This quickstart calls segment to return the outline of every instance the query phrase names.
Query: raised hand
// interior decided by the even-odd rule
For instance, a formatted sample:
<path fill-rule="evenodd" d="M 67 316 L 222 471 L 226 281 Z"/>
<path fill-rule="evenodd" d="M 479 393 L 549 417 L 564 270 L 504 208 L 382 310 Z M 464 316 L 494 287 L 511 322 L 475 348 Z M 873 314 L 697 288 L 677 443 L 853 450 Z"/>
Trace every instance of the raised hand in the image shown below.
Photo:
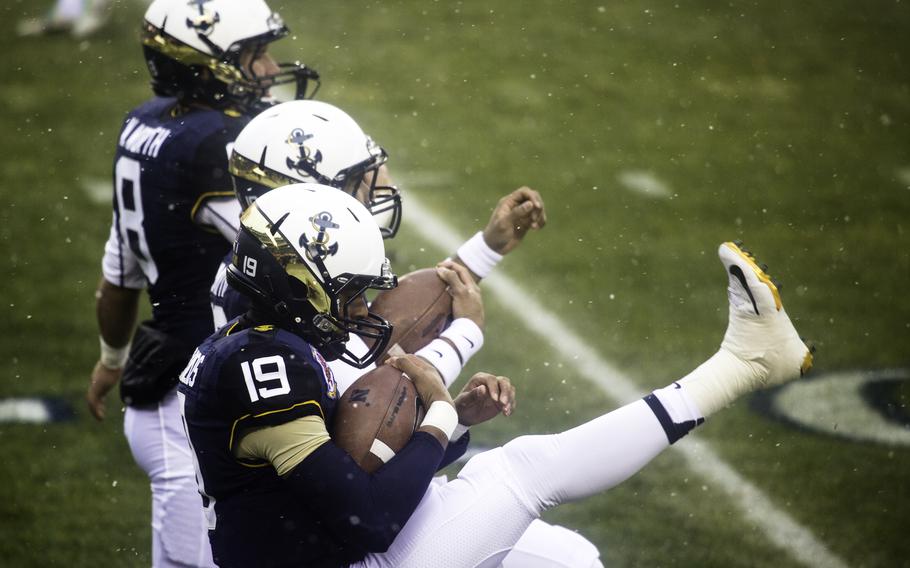
<path fill-rule="evenodd" d="M 496 252 L 502 255 L 508 254 L 518 246 L 529 230 L 536 230 L 542 228 L 546 223 L 546 213 L 543 201 L 539 193 L 531 188 L 523 186 L 500 199 L 487 225 L 483 231 L 483 238 L 487 245 Z"/>

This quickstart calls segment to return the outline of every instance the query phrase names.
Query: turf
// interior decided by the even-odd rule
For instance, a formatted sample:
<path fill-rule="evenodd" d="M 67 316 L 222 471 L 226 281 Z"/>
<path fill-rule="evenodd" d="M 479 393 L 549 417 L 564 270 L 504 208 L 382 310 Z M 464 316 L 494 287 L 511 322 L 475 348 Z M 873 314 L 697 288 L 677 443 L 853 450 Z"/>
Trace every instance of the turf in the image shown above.
<path fill-rule="evenodd" d="M 815 372 L 908 367 L 910 245 L 910 82 L 910 10 L 895 1 L 617 3 L 536 1 L 274 3 L 295 33 L 274 51 L 317 67 L 325 81 L 318 97 L 347 109 L 390 153 L 392 170 L 404 186 L 466 236 L 484 224 L 498 196 L 525 183 L 544 193 L 550 223 L 504 262 L 503 270 L 636 381 L 642 391 L 665 385 L 711 354 L 724 330 L 724 278 L 714 254 L 718 242 L 741 237 L 783 282 L 787 309 L 819 347 Z M 14 37 L 15 21 L 44 7 L 12 0 L 0 7 L 0 126 L 0 254 L 8 273 L 1 281 L 0 397 L 60 396 L 75 409 L 75 419 L 50 425 L 0 424 L 5 459 L 0 467 L 0 564 L 11 566 L 148 566 L 150 499 L 145 478 L 130 457 L 114 401 L 107 423 L 95 424 L 81 401 L 97 351 L 92 300 L 111 211 L 83 189 L 86 182 L 109 179 L 115 134 L 125 112 L 148 96 L 147 77 L 136 36 L 142 5 L 116 1 L 110 25 L 86 42 L 59 36 L 27 40 Z M 793 428 L 741 401 L 680 444 L 710 443 L 726 461 L 850 566 L 906 566 L 910 557 L 910 448 L 861 443 Z M 687 470 L 679 455 L 668 452 L 615 491 L 547 514 L 547 519 L 577 529 L 597 544 L 609 566 L 788 566 L 798 564 L 741 515 L 724 494 Z M 510 375 L 521 388 L 518 415 L 476 430 L 478 444 L 496 444 L 524 432 L 555 432 L 617 405 L 578 375 L 568 354 L 539 342 L 491 298 L 488 308 L 491 341 L 470 367 Z M 398 273 L 433 261 L 452 251 L 437 251 L 406 228 L 392 246 Z M 646 172 L 664 183 L 670 195 L 662 198 L 630 191 L 620 180 L 631 172 Z"/>

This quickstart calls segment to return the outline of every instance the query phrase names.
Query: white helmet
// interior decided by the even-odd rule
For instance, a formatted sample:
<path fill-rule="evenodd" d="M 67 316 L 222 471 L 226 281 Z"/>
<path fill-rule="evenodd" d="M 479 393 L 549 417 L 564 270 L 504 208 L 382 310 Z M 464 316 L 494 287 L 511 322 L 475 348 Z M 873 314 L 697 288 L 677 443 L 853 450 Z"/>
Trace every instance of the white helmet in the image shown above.
<path fill-rule="evenodd" d="M 294 82 L 297 88 L 296 98 L 312 96 L 318 88 L 318 73 L 298 63 L 279 63 L 280 73 L 266 76 L 254 76 L 251 70 L 242 68 L 240 57 L 244 51 L 263 49 L 269 43 L 285 36 L 289 33 L 281 17 L 262 0 L 154 0 L 146 11 L 142 37 L 142 43 L 155 94 L 198 101 L 217 107 L 232 107 L 244 112 L 255 110 L 269 103 L 261 101 L 271 87 Z M 315 81 L 316 86 L 311 93 L 307 93 L 308 81 Z"/>
<path fill-rule="evenodd" d="M 323 102 L 307 100 L 287 102 L 265 110 L 246 125 L 234 142 L 230 166 L 237 196 L 244 208 L 270 189 L 296 182 L 314 182 L 334 187 L 354 196 L 365 203 L 379 225 L 384 238 L 391 238 L 397 231 L 401 217 L 401 201 L 399 189 L 390 185 L 379 185 L 379 170 L 388 158 L 386 152 L 372 140 L 349 115 L 337 107 Z"/>
<path fill-rule="evenodd" d="M 232 263 L 228 268 L 228 282 L 251 299 L 255 310 L 306 339 L 328 359 L 340 359 L 358 368 L 368 366 L 384 350 L 391 333 L 391 325 L 379 316 L 367 311 L 364 293 L 369 289 L 392 289 L 398 284 L 390 269 L 379 230 L 366 208 L 353 197 L 324 185 L 307 183 L 287 185 L 266 193 L 244 212 L 241 218 L 241 229 L 235 242 Z M 371 348 L 359 358 L 345 347 L 350 332 L 361 336 Z"/>

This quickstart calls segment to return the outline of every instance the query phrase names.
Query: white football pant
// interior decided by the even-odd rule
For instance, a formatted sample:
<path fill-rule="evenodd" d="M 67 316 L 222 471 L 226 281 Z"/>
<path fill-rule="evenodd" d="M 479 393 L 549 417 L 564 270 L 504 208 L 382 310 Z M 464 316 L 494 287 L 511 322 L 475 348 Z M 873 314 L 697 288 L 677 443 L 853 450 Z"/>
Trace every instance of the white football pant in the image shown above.
<path fill-rule="evenodd" d="M 183 427 L 175 388 L 156 406 L 139 408 L 127 407 L 124 422 L 124 431 L 136 463 L 146 472 L 151 481 L 152 501 L 152 567 L 160 568 L 214 567 L 209 539 L 200 495 L 198 491 L 191 452 Z"/>
<path fill-rule="evenodd" d="M 358 567 L 369 568 L 420 568 L 428 566 L 494 568 L 508 561 L 507 556 L 534 521 L 546 509 L 604 491 L 627 479 L 669 446 L 667 435 L 653 412 L 643 400 L 639 400 L 560 434 L 520 437 L 503 446 L 477 455 L 468 462 L 456 479 L 442 484 L 432 483 L 418 507 L 386 553 L 369 555 Z M 563 562 L 572 562 L 575 546 L 562 551 Z M 564 566 L 580 566 L 587 560 L 583 557 L 577 563 Z"/>

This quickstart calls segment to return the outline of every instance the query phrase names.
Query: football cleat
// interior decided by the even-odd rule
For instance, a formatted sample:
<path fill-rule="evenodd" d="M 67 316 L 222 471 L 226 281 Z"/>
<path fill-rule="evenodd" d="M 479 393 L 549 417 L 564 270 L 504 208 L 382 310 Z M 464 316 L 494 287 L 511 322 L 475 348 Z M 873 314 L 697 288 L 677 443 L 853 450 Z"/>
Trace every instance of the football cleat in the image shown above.
<path fill-rule="evenodd" d="M 741 243 L 725 242 L 719 248 L 718 254 L 728 275 L 729 320 L 721 348 L 742 361 L 750 370 L 748 379 L 752 390 L 778 385 L 802 376 L 811 368 L 813 360 L 812 351 L 801 339 L 783 307 L 779 287 L 757 262 L 752 254 L 742 247 Z"/>

